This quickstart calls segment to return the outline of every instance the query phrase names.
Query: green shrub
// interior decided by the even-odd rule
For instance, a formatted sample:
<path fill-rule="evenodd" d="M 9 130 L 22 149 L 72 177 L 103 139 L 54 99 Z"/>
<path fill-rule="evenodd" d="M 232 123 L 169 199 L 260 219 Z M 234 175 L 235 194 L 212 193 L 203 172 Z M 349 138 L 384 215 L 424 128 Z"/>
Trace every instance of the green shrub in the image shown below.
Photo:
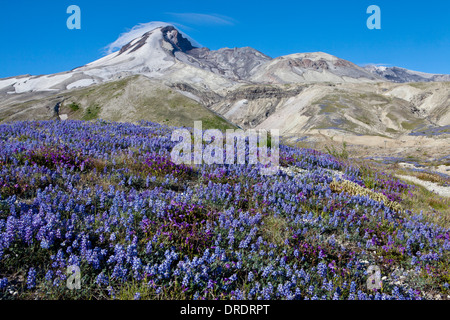
<path fill-rule="evenodd" d="M 67 106 L 74 112 L 75 112 L 79 110 L 80 108 L 80 106 L 76 103 L 74 102 L 69 105 Z"/>
<path fill-rule="evenodd" d="M 101 112 L 101 108 L 99 105 L 95 104 L 90 106 L 85 110 L 85 113 L 82 119 L 83 120 L 87 120 L 87 121 L 95 119 L 97 119 L 100 112 Z"/>

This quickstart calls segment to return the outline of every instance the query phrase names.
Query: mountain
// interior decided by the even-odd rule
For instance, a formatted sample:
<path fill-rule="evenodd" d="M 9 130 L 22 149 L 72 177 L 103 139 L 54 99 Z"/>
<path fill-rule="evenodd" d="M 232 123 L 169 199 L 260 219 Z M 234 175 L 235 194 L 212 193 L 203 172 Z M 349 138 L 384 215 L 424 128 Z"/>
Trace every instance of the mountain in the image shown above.
<path fill-rule="evenodd" d="M 15 94 L 39 93 L 44 96 L 58 92 L 119 79 L 138 74 L 172 83 L 186 83 L 197 88 L 220 92 L 244 84 L 276 83 L 280 84 L 330 82 L 334 83 L 379 82 L 388 80 L 394 82 L 423 81 L 450 81 L 450 75 L 431 75 L 394 67 L 392 68 L 369 66 L 362 68 L 349 61 L 321 52 L 291 54 L 274 59 L 250 47 L 213 50 L 195 47 L 186 37 L 173 26 L 160 26 L 132 40 L 119 50 L 91 63 L 72 70 L 51 75 L 12 77 L 0 80 L 0 98 L 2 103 L 9 101 Z"/>
<path fill-rule="evenodd" d="M 350 62 L 322 52 L 315 52 L 311 53 L 305 53 L 293 54 L 276 58 L 254 69 L 251 76 L 248 80 L 254 83 L 289 83 L 322 82 L 333 82 L 337 83 L 352 82 L 374 82 L 381 81 L 381 78 Z"/>
<path fill-rule="evenodd" d="M 184 52 L 194 48 L 189 41 L 180 34 L 173 26 L 156 28 L 131 41 L 119 50 L 84 66 L 69 71 L 51 75 L 13 77 L 0 80 L 0 97 L 4 96 L 8 100 L 8 95 L 36 92 L 41 93 L 51 93 L 83 87 L 108 81 L 116 80 L 133 75 L 139 74 L 155 79 L 167 80 L 173 82 L 182 81 L 194 84 L 201 83 L 200 87 L 215 90 L 234 85 L 233 81 L 209 71 L 184 62 L 177 57 L 184 57 Z"/>
<path fill-rule="evenodd" d="M 450 126 L 450 82 L 445 82 L 447 75 L 431 75 L 398 68 L 377 67 L 373 66 L 360 67 L 351 62 L 323 52 L 298 53 L 280 57 L 272 58 L 250 47 L 213 50 L 197 46 L 173 26 L 160 26 L 144 33 L 129 42 L 117 51 L 91 63 L 69 71 L 51 75 L 34 76 L 28 75 L 0 79 L 0 121 L 54 118 L 53 107 L 57 101 L 64 101 L 60 114 L 64 119 L 85 119 L 100 118 L 117 121 L 136 121 L 143 119 L 175 125 L 191 125 L 194 120 L 201 120 L 220 127 L 235 125 L 242 128 L 279 128 L 282 134 L 295 140 L 301 135 L 313 134 L 378 135 L 394 137 L 411 134 L 419 129 Z"/>
<path fill-rule="evenodd" d="M 220 101 L 212 105 L 211 109 L 242 128 L 258 128 L 265 129 L 278 128 L 283 136 L 290 137 L 294 139 L 306 134 L 316 134 L 323 133 L 353 135 L 378 135 L 396 137 L 410 133 L 416 129 L 431 126 L 450 126 L 450 82 L 438 82 L 424 83 L 419 87 L 408 84 L 382 83 L 368 83 L 328 83 L 247 85 L 236 89 L 228 94 Z"/>
<path fill-rule="evenodd" d="M 379 76 L 390 82 L 402 83 L 409 82 L 423 82 L 446 81 L 450 81 L 450 75 L 442 74 L 433 74 L 415 71 L 409 70 L 404 68 L 396 67 L 377 66 L 373 65 L 368 65 L 363 68 L 375 75 Z"/>
<path fill-rule="evenodd" d="M 273 59 L 250 47 L 245 47 L 243 48 L 236 48 L 232 49 L 228 48 L 224 48 L 212 51 L 207 48 L 195 48 L 185 52 L 187 54 L 176 53 L 176 57 L 182 61 L 205 70 L 215 73 L 227 78 L 235 81 L 244 80 L 248 80 L 253 70 L 259 66 L 263 65 L 267 62 Z"/>

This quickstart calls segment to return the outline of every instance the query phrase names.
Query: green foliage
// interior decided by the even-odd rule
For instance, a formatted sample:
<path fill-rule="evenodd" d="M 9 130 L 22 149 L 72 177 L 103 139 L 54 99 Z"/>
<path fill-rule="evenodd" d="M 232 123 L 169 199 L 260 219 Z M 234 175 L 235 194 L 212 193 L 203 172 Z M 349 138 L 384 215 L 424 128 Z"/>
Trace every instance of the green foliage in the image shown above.
<path fill-rule="evenodd" d="M 411 121 L 405 121 L 401 123 L 401 125 L 404 129 L 409 130 L 413 130 L 417 128 L 418 126 L 422 124 L 422 121 L 418 120 L 415 120 Z"/>
<path fill-rule="evenodd" d="M 82 119 L 87 121 L 95 119 L 97 119 L 100 112 L 101 112 L 101 108 L 98 104 L 94 104 L 90 106 L 85 110 L 85 113 Z"/>
<path fill-rule="evenodd" d="M 332 145 L 329 147 L 330 146 L 325 146 L 327 153 L 337 158 L 346 160 L 349 156 L 349 154 L 347 150 L 347 144 L 345 141 L 342 143 L 342 147 L 340 150 L 334 147 L 336 146 Z"/>
<path fill-rule="evenodd" d="M 223 119 L 217 116 L 213 117 L 206 117 L 201 119 L 202 123 L 202 128 L 203 130 L 210 129 L 218 129 L 222 131 L 224 131 L 227 129 L 234 129 L 236 128 L 232 125 L 228 123 Z"/>
<path fill-rule="evenodd" d="M 69 105 L 68 106 L 71 110 L 71 111 L 75 112 L 79 110 L 80 108 L 79 104 L 78 104 L 74 102 L 73 102 Z"/>

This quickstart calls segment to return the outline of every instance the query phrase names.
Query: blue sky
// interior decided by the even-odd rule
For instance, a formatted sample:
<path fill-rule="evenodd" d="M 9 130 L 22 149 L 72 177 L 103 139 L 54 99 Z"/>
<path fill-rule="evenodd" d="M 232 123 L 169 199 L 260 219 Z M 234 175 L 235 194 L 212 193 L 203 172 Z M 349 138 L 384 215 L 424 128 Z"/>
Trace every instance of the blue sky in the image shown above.
<path fill-rule="evenodd" d="M 66 0 L 16 1 L 4 0 L 0 8 L 0 30 L 1 36 L 0 59 L 0 78 L 23 74 L 47 74 L 69 70 L 102 57 L 105 53 L 105 48 L 122 34 L 136 25 L 153 21 L 164 21 L 178 24 L 182 30 L 202 45 L 212 49 L 250 46 L 272 57 L 301 52 L 323 51 L 361 65 L 371 63 L 393 65 L 430 73 L 450 73 L 450 1 L 446 0 L 378 0 L 302 1 L 230 0 L 226 1 L 208 0 L 160 1 L 148 0 L 106 1 Z M 381 30 L 369 30 L 366 26 L 368 5 L 379 5 L 381 12 Z M 66 26 L 66 21 L 69 16 L 66 12 L 68 5 L 78 5 L 81 10 L 81 30 L 69 30 Z"/>

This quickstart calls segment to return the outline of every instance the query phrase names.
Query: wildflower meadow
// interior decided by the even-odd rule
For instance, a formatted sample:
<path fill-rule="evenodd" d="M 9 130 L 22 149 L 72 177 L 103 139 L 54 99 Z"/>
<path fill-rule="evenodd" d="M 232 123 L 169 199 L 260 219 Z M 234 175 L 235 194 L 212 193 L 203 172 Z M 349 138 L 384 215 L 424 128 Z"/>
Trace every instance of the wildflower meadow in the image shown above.
<path fill-rule="evenodd" d="M 176 143 L 170 140 L 173 128 L 149 122 L 125 123 L 68 120 L 16 122 L 0 125 L 0 299 L 214 299 L 287 300 L 404 300 L 428 299 L 438 294 L 444 297 L 450 294 L 450 232 L 448 227 L 432 222 L 424 213 L 411 211 L 403 203 L 415 187 L 390 176 L 316 150 L 289 147 L 281 144 L 279 148 L 279 170 L 273 175 L 261 175 L 262 164 L 175 164 L 169 155 Z M 370 265 L 380 268 L 375 288 L 367 284 L 375 275 L 368 272 Z M 79 287 L 67 287 L 73 270 L 77 270 Z"/>

